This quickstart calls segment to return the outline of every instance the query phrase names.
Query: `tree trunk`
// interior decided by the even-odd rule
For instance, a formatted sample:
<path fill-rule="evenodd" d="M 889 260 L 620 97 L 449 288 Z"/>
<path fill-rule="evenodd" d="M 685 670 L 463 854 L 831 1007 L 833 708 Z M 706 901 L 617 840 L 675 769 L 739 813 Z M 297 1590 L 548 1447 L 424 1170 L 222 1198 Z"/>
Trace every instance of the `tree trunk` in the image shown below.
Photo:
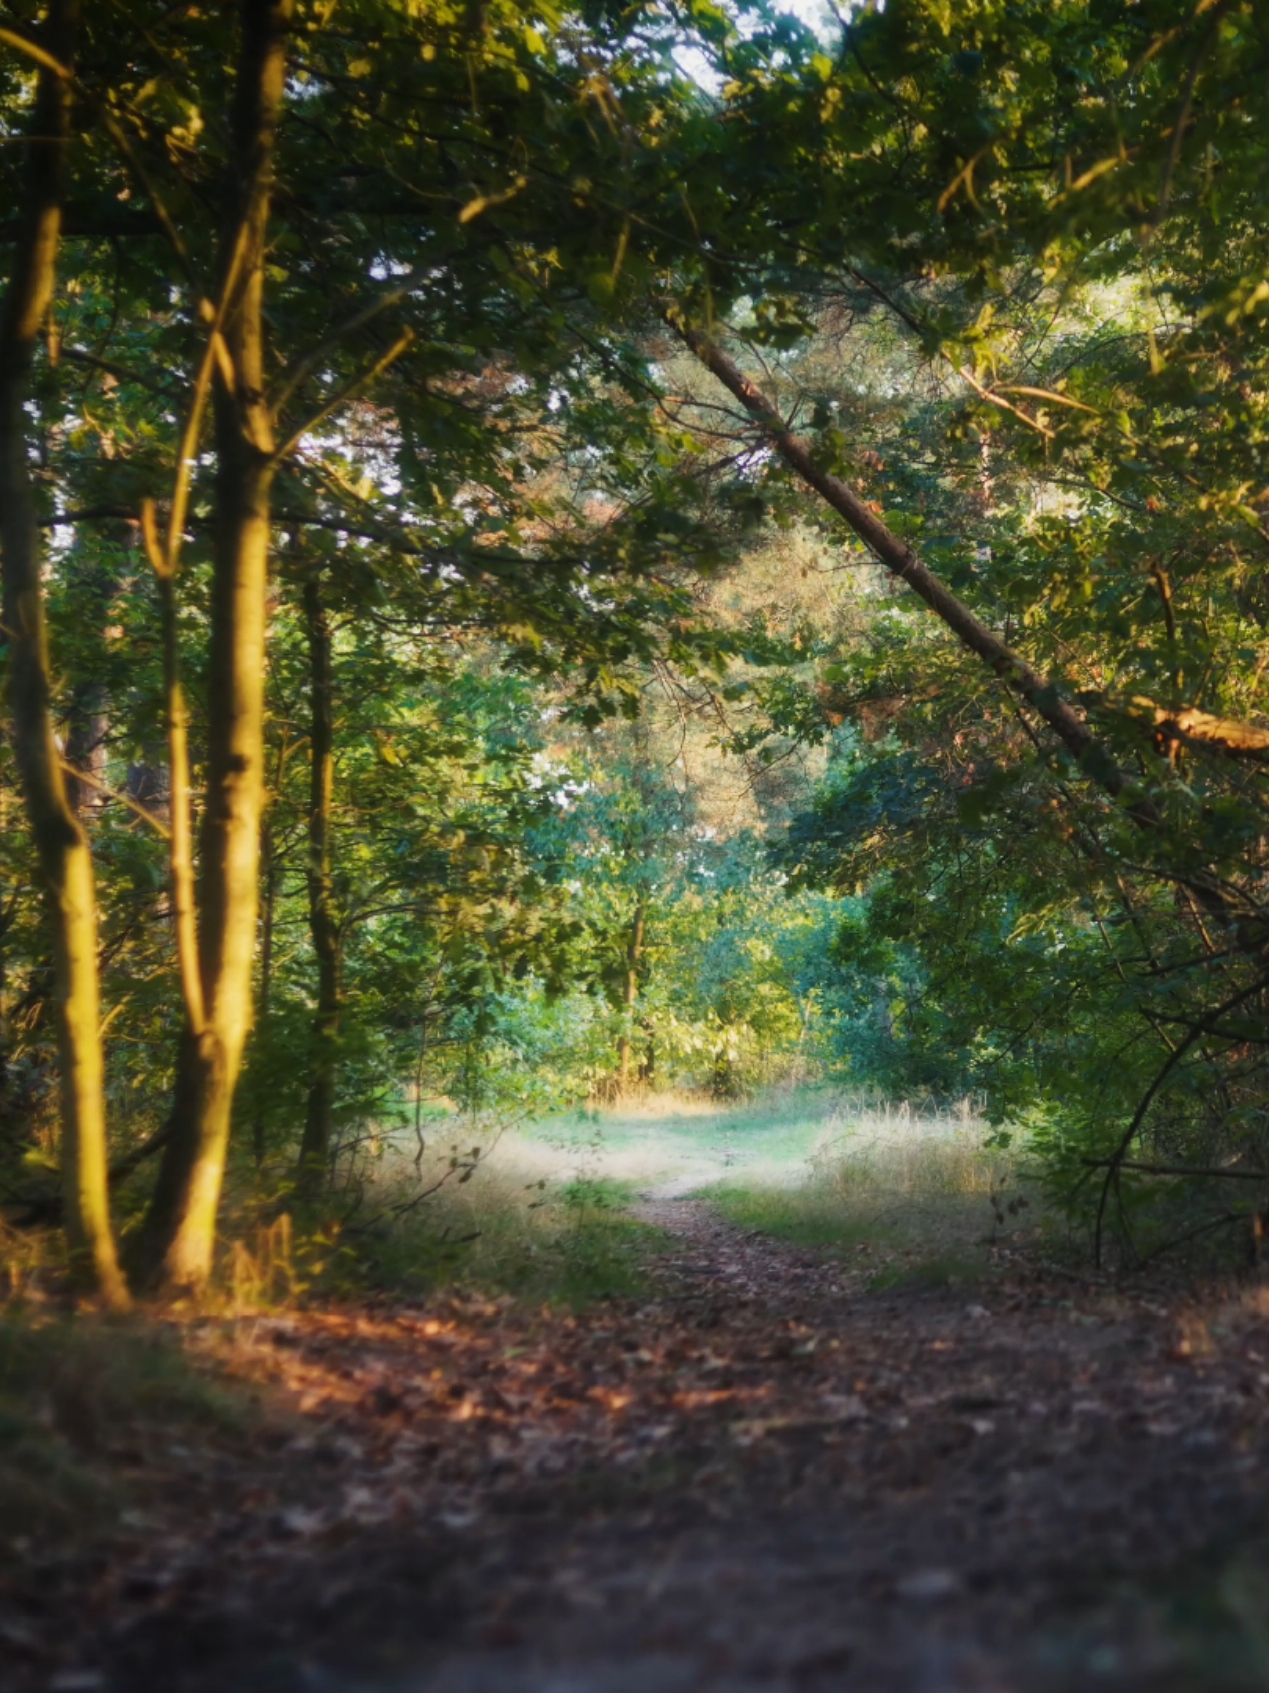
<path fill-rule="evenodd" d="M 240 0 L 241 40 L 219 284 L 228 365 L 218 360 L 215 379 L 216 507 L 208 694 L 207 788 L 201 833 L 198 952 L 203 1018 L 201 1029 L 187 1024 L 181 1037 L 175 1087 L 174 1124 L 146 1224 L 142 1252 L 159 1281 L 172 1291 L 197 1290 L 210 1275 L 235 1090 L 251 1016 L 252 966 L 256 936 L 260 822 L 263 799 L 265 626 L 274 438 L 264 391 L 263 273 L 276 132 L 285 79 L 285 37 L 293 0 Z"/>
<path fill-rule="evenodd" d="M 320 1187 L 326 1173 L 331 1143 L 341 997 L 342 951 L 340 928 L 334 900 L 331 868 L 330 835 L 333 788 L 333 700 L 331 634 L 317 573 L 304 582 L 304 604 L 309 647 L 311 780 L 309 818 L 308 888 L 311 934 L 318 967 L 318 1007 L 314 1025 L 314 1048 L 304 1132 L 299 1159 L 300 1189 L 310 1193 Z"/>
<path fill-rule="evenodd" d="M 78 818 L 88 820 L 100 813 L 105 801 L 105 788 L 107 771 L 106 742 L 109 724 L 107 719 L 105 688 L 99 683 L 91 683 L 78 692 L 73 704 L 66 740 L 66 761 L 70 768 L 64 775 L 68 804 Z"/>
<path fill-rule="evenodd" d="M 635 908 L 628 939 L 626 957 L 626 972 L 623 991 L 623 1003 L 626 1021 L 626 1026 L 618 1044 L 619 1064 L 619 1085 L 623 1094 L 628 1088 L 631 1074 L 633 1053 L 633 1016 L 638 994 L 639 966 L 642 957 L 647 909 L 647 901 L 640 896 Z"/>
<path fill-rule="evenodd" d="M 645 1046 L 639 1069 L 639 1078 L 645 1087 L 650 1087 L 655 1083 L 656 1073 L 656 1058 L 655 1037 L 651 1026 L 645 1022 L 641 1027 L 645 1037 Z"/>
<path fill-rule="evenodd" d="M 69 803 L 51 712 L 51 680 L 41 577 L 41 556 L 28 452 L 27 402 L 34 343 L 51 300 L 60 233 L 64 158 L 70 135 L 70 78 L 42 64 L 28 143 L 29 185 L 0 327 L 0 552 L 5 628 L 10 650 L 10 696 L 15 750 L 29 819 L 52 912 L 60 1058 L 64 1218 L 73 1271 L 80 1282 L 117 1307 L 128 1303 L 109 1219 L 103 1057 L 101 1040 L 94 873 L 87 839 Z M 67 66 L 73 52 L 77 0 L 51 0 L 43 46 L 57 64 Z"/>
<path fill-rule="evenodd" d="M 67 720 L 64 757 L 70 767 L 65 776 L 69 804 L 80 819 L 91 825 L 103 812 L 109 800 L 107 747 L 111 724 L 109 691 L 103 679 L 91 676 L 79 682 L 72 694 Z M 122 573 L 112 562 L 99 560 L 84 569 L 77 586 L 82 595 L 83 611 L 96 622 L 104 650 L 118 615 L 118 601 L 123 591 Z M 106 524 L 102 539 L 115 543 L 126 556 L 131 542 L 131 524 Z"/>
<path fill-rule="evenodd" d="M 261 824 L 261 851 L 263 903 L 260 925 L 260 943 L 261 961 L 258 1000 L 258 1031 L 267 1031 L 272 985 L 277 877 L 277 871 L 272 829 L 267 814 Z M 257 1101 L 252 1123 L 253 1159 L 258 1170 L 263 1166 L 266 1155 L 266 1119 L 263 1101 L 257 1088 Z"/>

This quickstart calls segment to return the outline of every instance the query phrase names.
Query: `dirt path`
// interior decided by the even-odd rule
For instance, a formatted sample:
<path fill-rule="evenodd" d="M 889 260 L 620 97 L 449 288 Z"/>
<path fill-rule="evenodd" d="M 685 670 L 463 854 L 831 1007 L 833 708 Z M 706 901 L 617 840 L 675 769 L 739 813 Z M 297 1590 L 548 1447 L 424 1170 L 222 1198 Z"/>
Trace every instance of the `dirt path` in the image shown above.
<path fill-rule="evenodd" d="M 654 1300 L 598 1305 L 576 1319 L 469 1300 L 262 1320 L 237 1331 L 232 1355 L 239 1373 L 280 1386 L 293 1410 L 262 1443 L 173 1456 L 151 1515 L 82 1564 L 45 1569 L 0 1598 L 26 1640 L 0 1685 L 62 1693 L 407 1693 L 1022 1693 L 1092 1689 L 1236 1692 L 1269 1686 L 1269 1325 L 1247 1293 L 1201 1314 L 1154 1293 L 1096 1289 L 1004 1260 L 971 1295 L 910 1287 L 868 1292 L 867 1253 L 848 1266 L 735 1232 L 700 1201 L 655 1201 L 642 1211 L 673 1234 Z"/>

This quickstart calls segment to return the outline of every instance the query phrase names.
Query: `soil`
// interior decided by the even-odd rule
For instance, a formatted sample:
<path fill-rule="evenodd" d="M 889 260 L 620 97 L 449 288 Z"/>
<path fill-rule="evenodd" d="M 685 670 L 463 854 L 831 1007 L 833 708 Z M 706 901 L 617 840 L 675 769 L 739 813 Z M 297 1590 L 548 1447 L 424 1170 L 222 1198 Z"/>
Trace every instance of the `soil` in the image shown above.
<path fill-rule="evenodd" d="M 1002 1249 L 976 1286 L 927 1285 L 914 1273 L 881 1287 L 867 1247 L 835 1259 L 736 1231 L 701 1200 L 660 1200 L 642 1211 L 671 1234 L 652 1298 L 602 1302 L 575 1316 L 475 1298 L 311 1311 L 205 1328 L 201 1341 L 278 1408 L 256 1433 L 150 1458 L 150 1503 L 102 1543 L 74 1558 L 35 1556 L 0 1588 L 4 1688 L 62 1693 L 407 1693 L 1055 1693 L 1088 1689 L 1239 1693 L 1269 1686 L 1269 1302 L 1254 1285 L 1207 1296 L 1085 1280 Z"/>

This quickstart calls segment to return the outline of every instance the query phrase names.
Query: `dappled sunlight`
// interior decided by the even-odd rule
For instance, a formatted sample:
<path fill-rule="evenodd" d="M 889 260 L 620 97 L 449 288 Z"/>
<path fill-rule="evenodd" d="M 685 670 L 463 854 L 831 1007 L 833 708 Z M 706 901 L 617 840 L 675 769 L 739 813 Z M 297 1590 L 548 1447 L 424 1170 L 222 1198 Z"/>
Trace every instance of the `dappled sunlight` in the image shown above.
<path fill-rule="evenodd" d="M 303 1646 L 338 1662 L 435 1664 L 437 1651 L 474 1649 L 496 1630 L 501 1652 L 539 1637 L 544 1614 L 572 1656 L 617 1652 L 624 1630 L 654 1628 L 664 1613 L 655 1571 L 675 1569 L 676 1591 L 727 1625 L 730 1640 L 806 1656 L 817 1638 L 818 1594 L 832 1585 L 835 1618 L 875 1666 L 903 1662 L 914 1622 L 986 1631 L 1014 1627 L 1019 1609 L 1051 1606 L 1063 1580 L 1102 1547 L 1108 1512 L 1143 1577 L 1253 1510 L 1269 1373 L 1252 1371 L 1265 1300 L 1251 1295 L 1194 1302 L 1079 1281 L 1056 1284 L 1001 1248 L 972 1289 L 900 1283 L 872 1292 L 873 1270 L 728 1227 L 706 1201 L 664 1200 L 647 1207 L 671 1228 L 650 1293 L 569 1313 L 505 1297 L 435 1296 L 422 1307 L 346 1304 L 186 1322 L 189 1351 L 268 1405 L 268 1427 L 213 1456 L 218 1492 L 193 1532 L 172 1498 L 158 1545 L 179 1549 L 179 1590 L 144 1547 L 121 1551 L 106 1582 L 130 1662 L 154 1669 L 170 1657 L 164 1609 L 173 1590 L 193 1618 L 267 1598 L 269 1651 L 291 1653 L 301 1617 Z M 424 1553 L 443 1567 L 455 1619 L 442 1631 L 406 1599 Z M 1161 1612 L 1148 1612 L 1152 1650 L 1183 1659 L 1187 1641 Z M 223 1647 L 244 1670 L 257 1644 Z M 519 1571 L 509 1586 L 489 1579 L 490 1569 Z M 732 1574 L 720 1589 L 712 1574 L 722 1558 Z M 387 1591 L 391 1609 L 374 1610 L 371 1595 Z"/>
<path fill-rule="evenodd" d="M 583 1175 L 625 1184 L 632 1190 L 667 1197 L 700 1191 L 732 1177 L 781 1185 L 805 1179 L 816 1147 L 835 1111 L 828 1095 L 783 1093 L 732 1106 L 697 1097 L 669 1094 L 543 1122 L 507 1138 L 500 1152 L 508 1166 L 549 1179 L 571 1179 Z"/>

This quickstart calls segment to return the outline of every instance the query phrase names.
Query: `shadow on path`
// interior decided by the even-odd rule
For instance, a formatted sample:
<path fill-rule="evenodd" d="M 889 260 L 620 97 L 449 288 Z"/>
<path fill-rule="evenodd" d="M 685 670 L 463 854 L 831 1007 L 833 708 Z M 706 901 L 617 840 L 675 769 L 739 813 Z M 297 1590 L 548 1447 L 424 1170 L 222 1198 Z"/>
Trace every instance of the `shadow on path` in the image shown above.
<path fill-rule="evenodd" d="M 789 1693 L 1022 1693 L 1092 1689 L 1237 1692 L 1269 1686 L 1269 1542 L 1265 1535 L 1269 1327 L 1250 1293 L 1201 1313 L 1162 1297 L 1058 1279 L 1020 1259 L 998 1261 L 971 1293 L 904 1285 L 870 1291 L 870 1271 L 736 1231 L 703 1201 L 660 1199 L 637 1209 L 672 1235 L 651 1300 L 600 1303 L 577 1317 L 470 1299 L 308 1313 L 238 1325 L 232 1355 L 237 1372 L 279 1388 L 292 1408 L 269 1444 L 205 1457 L 183 1511 L 175 1469 L 171 1511 L 46 1587 L 25 1658 L 0 1684 L 68 1693 L 161 1688 L 179 1693 Z"/>

